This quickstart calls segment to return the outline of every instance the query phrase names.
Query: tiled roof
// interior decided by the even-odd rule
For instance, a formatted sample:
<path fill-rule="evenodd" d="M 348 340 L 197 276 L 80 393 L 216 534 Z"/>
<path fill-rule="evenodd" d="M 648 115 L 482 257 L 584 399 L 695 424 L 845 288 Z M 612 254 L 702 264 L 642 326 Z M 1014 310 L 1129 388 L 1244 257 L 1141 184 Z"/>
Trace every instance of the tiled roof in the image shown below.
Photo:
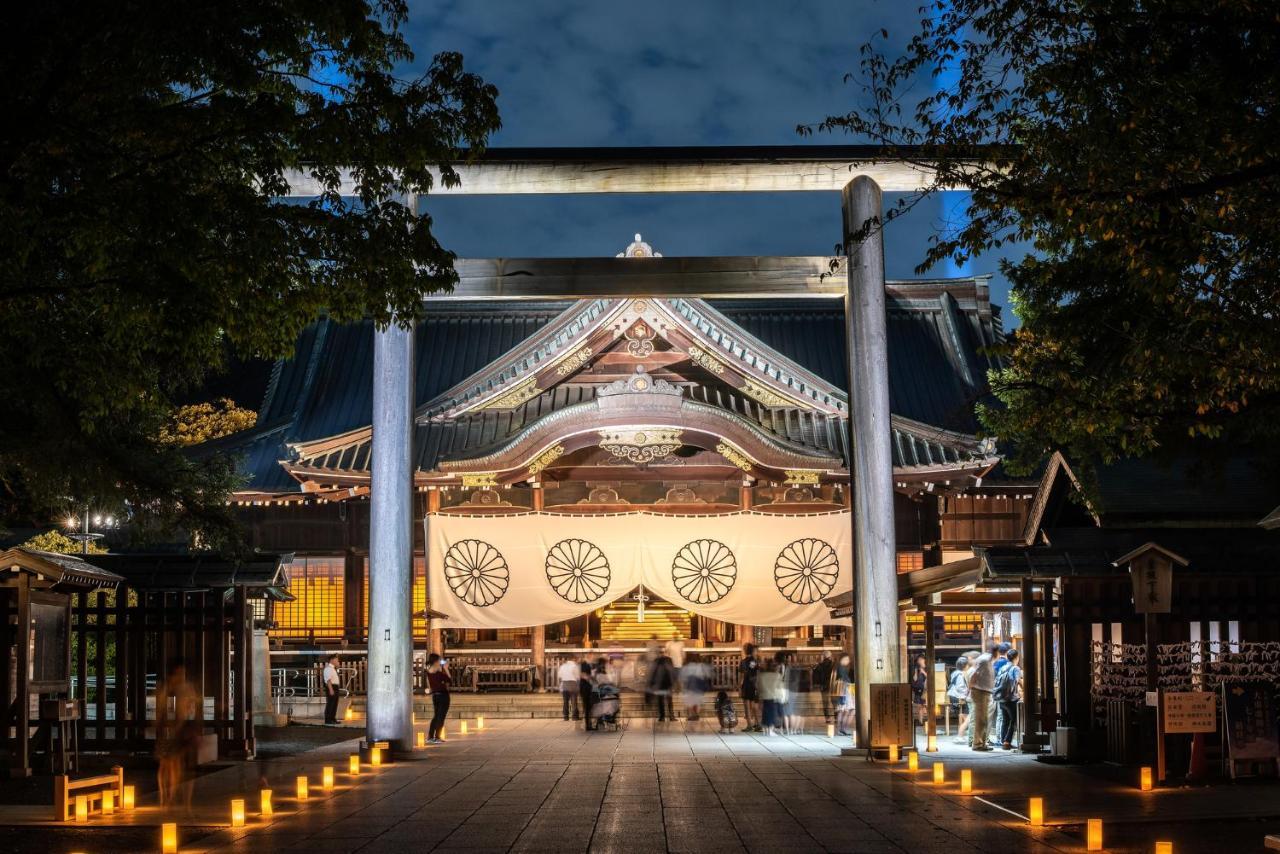
<path fill-rule="evenodd" d="M 993 363 L 979 351 L 1001 335 L 998 312 L 989 303 L 984 279 L 889 283 L 890 396 L 893 413 L 895 465 L 911 467 L 944 465 L 972 457 L 976 448 L 973 403 L 987 393 L 985 372 Z M 205 445 L 206 450 L 242 454 L 247 490 L 266 492 L 297 491 L 298 485 L 278 464 L 288 456 L 287 445 L 341 435 L 370 424 L 373 323 L 338 324 L 324 319 L 301 334 L 296 356 L 275 366 L 257 428 Z M 538 334 L 573 303 L 487 300 L 432 303 L 416 334 L 416 400 L 419 405 L 434 400 Z M 846 388 L 843 306 L 839 299 L 716 300 L 701 304 L 706 317 L 721 316 L 772 349 L 777 364 L 792 363 L 839 389 Z M 547 412 L 592 398 L 593 388 L 561 385 L 512 411 L 483 410 L 465 414 L 453 423 L 419 424 L 415 441 L 419 469 L 430 470 L 441 459 L 494 443 Z M 691 395 L 732 412 L 778 437 L 848 458 L 844 421 L 800 409 L 768 409 L 733 392 L 700 387 Z M 344 469 L 368 467 L 366 441 L 336 448 L 323 463 Z"/>

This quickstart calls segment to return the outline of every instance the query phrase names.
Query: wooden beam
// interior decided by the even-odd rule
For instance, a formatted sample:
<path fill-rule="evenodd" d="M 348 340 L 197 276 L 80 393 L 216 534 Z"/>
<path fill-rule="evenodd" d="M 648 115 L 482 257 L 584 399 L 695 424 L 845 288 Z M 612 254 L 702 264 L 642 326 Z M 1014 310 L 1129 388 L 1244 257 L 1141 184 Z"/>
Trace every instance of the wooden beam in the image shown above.
<path fill-rule="evenodd" d="M 490 149 L 475 161 L 454 166 L 461 184 L 445 188 L 436 173 L 431 195 L 630 194 L 757 192 L 838 192 L 857 176 L 868 176 L 887 192 L 917 192 L 929 186 L 934 170 L 919 153 L 907 149 L 849 145 L 805 145 L 791 146 Z M 324 189 L 306 170 L 287 173 L 288 197 L 315 197 Z M 354 195 L 357 187 L 350 170 L 341 170 L 341 195 Z"/>

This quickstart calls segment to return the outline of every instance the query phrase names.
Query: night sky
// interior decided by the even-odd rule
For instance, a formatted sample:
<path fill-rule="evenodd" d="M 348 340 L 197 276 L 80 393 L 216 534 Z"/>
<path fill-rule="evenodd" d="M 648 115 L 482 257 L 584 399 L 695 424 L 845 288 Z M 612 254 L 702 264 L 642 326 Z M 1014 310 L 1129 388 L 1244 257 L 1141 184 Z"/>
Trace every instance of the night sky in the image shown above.
<path fill-rule="evenodd" d="M 844 74 L 857 71 L 858 48 L 883 26 L 895 45 L 906 41 L 917 28 L 917 3 L 857 2 L 673 2 L 658 0 L 628 4 L 590 0 L 488 0 L 450 3 L 412 0 L 407 36 L 421 66 L 440 50 L 462 51 L 467 67 L 498 87 L 503 129 L 490 140 L 493 146 L 778 145 L 863 142 L 851 136 L 824 134 L 802 140 L 794 127 L 847 111 L 861 95 L 857 82 L 844 83 Z M 828 255 L 840 238 L 839 194 L 730 194 L 483 197 L 427 199 L 438 236 L 461 257 L 600 256 L 617 254 L 638 231 L 663 255 Z M 912 278 L 931 234 L 959 215 L 961 195 L 949 193 L 946 199 L 923 204 L 885 230 L 887 276 Z M 994 255 L 971 261 L 969 272 L 994 274 L 993 301 L 1008 303 Z M 955 270 L 934 270 L 931 275 L 953 275 Z"/>

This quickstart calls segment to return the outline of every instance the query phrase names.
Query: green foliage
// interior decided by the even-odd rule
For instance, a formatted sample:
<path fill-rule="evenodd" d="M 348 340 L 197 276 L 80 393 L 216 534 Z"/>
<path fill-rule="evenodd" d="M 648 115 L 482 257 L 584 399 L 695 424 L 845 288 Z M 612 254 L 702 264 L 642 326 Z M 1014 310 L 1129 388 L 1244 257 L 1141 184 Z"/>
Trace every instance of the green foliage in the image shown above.
<path fill-rule="evenodd" d="M 21 547 L 42 551 L 63 554 L 81 554 L 82 546 L 80 542 L 74 540 L 55 529 L 33 536 L 23 543 Z M 88 553 L 93 554 L 105 554 L 108 550 L 95 541 L 90 541 L 88 545 Z"/>
<path fill-rule="evenodd" d="M 238 407 L 234 401 L 224 398 L 216 402 L 208 402 L 178 407 L 173 413 L 170 421 L 161 432 L 160 441 L 166 444 L 174 444 L 186 447 L 236 433 L 254 426 L 257 420 L 257 412 Z"/>
<path fill-rule="evenodd" d="M 1035 251 L 1005 266 L 1023 324 L 1004 348 L 1007 368 L 991 378 L 1002 406 L 983 409 L 985 427 L 1017 448 L 1011 468 L 1027 470 L 1054 448 L 1077 460 L 1195 451 L 1215 436 L 1251 443 L 1280 437 L 1280 220 L 1274 213 L 1280 188 L 1280 19 L 1274 4 L 1246 0 L 1068 3 L 1045 0 L 947 0 L 925 8 L 930 15 L 902 53 L 889 56 L 873 43 L 862 48 L 865 106 L 817 125 L 895 147 L 922 163 L 939 164 L 931 190 L 971 189 L 970 222 L 935 238 L 921 267 L 951 256 L 963 259 L 1018 241 L 1031 241 Z M 911 87 L 943 72 L 959 77 L 955 86 L 912 100 Z M 889 212 L 899 216 L 915 198 Z"/>
<path fill-rule="evenodd" d="M 300 329 L 324 310 L 344 321 L 370 315 L 380 322 L 418 312 L 421 294 L 454 284 L 453 255 L 436 242 L 428 219 L 388 198 L 458 180 L 451 165 L 477 155 L 498 125 L 495 89 L 464 70 L 460 55 L 443 52 L 412 80 L 396 76 L 414 60 L 399 30 L 407 18 L 404 0 L 368 0 L 89 4 L 52 0 L 11 9 L 3 55 L 5 132 L 0 140 L 0 398 L 0 482 L 10 518 L 17 507 L 54 509 L 71 497 L 131 505 L 135 525 L 184 525 L 214 543 L 231 523 L 224 496 L 237 482 L 233 462 L 216 456 L 194 458 L 163 438 L 178 396 L 198 386 L 233 353 L 245 358 L 286 355 Z M 312 203 L 283 199 L 287 173 L 308 172 L 324 193 Z M 340 166 L 352 168 L 356 197 L 339 197 Z"/>

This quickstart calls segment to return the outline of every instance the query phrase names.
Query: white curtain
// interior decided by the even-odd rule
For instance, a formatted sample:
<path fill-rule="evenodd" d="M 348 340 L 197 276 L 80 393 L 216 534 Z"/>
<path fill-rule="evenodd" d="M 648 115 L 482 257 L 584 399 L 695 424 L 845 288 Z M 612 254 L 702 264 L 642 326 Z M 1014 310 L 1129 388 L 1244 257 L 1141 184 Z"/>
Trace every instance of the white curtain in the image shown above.
<path fill-rule="evenodd" d="M 680 607 L 723 621 L 756 625 L 802 625 L 828 622 L 829 612 L 822 599 L 852 589 L 851 528 L 849 512 L 792 516 L 749 512 L 705 517 L 670 516 L 645 513 L 593 516 L 532 513 L 509 516 L 432 515 L 428 522 L 431 607 L 450 616 L 442 625 L 453 628 L 507 628 L 559 622 L 609 604 L 642 583 L 648 591 Z"/>

